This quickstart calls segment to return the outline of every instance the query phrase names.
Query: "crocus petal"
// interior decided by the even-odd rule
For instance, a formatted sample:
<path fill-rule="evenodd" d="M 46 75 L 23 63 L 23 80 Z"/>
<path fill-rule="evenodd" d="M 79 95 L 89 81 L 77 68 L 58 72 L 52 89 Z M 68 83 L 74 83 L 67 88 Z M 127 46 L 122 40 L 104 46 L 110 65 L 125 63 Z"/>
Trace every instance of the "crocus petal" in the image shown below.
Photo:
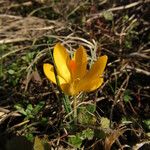
<path fill-rule="evenodd" d="M 75 53 L 74 59 L 75 58 L 76 67 L 75 78 L 81 78 L 86 74 L 87 64 L 87 54 L 85 48 L 82 46 L 80 46 Z"/>
<path fill-rule="evenodd" d="M 69 69 L 67 65 L 70 60 L 69 54 L 68 53 L 64 47 L 59 43 L 57 43 L 54 48 L 54 54 L 53 52 L 54 59 L 56 66 L 58 75 L 60 76 L 68 82 L 70 82 L 71 78 L 71 74 Z"/>
<path fill-rule="evenodd" d="M 94 79 L 90 80 L 92 79 L 85 81 L 81 80 L 81 82 L 79 82 L 78 86 L 78 90 L 76 91 L 81 91 L 90 92 L 94 90 L 95 90 L 101 86 L 103 82 L 103 78 L 97 78 L 95 79 Z"/>
<path fill-rule="evenodd" d="M 68 95 L 72 95 L 71 91 L 70 90 L 70 84 L 66 83 L 67 84 L 62 84 L 61 87 L 62 91 L 66 94 Z"/>
<path fill-rule="evenodd" d="M 56 84 L 56 80 L 54 71 L 54 67 L 50 64 L 44 64 L 43 66 L 43 70 L 47 78 L 51 81 Z M 66 82 L 63 78 L 58 75 L 58 77 L 57 75 L 60 85 L 66 83 Z"/>
<path fill-rule="evenodd" d="M 106 66 L 107 60 L 108 59 L 106 55 L 102 56 L 93 64 L 91 68 L 87 73 L 80 81 L 78 84 L 79 91 L 91 91 L 97 89 L 103 82 L 103 80 L 102 75 L 104 70 Z"/>
<path fill-rule="evenodd" d="M 108 57 L 105 55 L 103 56 L 102 56 L 93 64 L 91 68 L 83 78 L 85 79 L 82 79 L 86 81 L 94 79 L 98 77 L 101 77 L 103 73 L 106 66 L 107 61 Z"/>
<path fill-rule="evenodd" d="M 108 58 L 105 54 L 104 56 L 99 57 L 99 58 L 93 65 L 91 69 L 91 72 L 97 72 L 98 75 L 102 75 L 106 66 Z"/>
<path fill-rule="evenodd" d="M 63 84 L 61 86 L 62 91 L 66 94 L 69 95 L 76 95 L 80 92 L 78 86 L 78 82 L 80 81 L 77 80 L 75 81 L 70 84 L 69 83 Z"/>

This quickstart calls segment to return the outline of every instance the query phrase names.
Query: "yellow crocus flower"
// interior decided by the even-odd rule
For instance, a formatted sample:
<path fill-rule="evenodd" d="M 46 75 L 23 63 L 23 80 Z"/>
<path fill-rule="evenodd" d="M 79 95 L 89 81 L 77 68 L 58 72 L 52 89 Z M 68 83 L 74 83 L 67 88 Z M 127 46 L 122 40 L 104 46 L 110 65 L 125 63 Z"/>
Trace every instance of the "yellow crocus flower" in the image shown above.
<path fill-rule="evenodd" d="M 63 92 L 69 95 L 76 95 L 80 92 L 82 91 L 89 92 L 95 90 L 100 87 L 103 82 L 103 77 L 102 75 L 106 66 L 107 60 L 108 59 L 106 55 L 99 57 L 97 61 L 93 64 L 90 70 L 87 70 L 87 54 L 85 48 L 82 46 L 79 47 L 74 54 L 74 57 L 71 59 L 69 55 L 64 46 L 63 46 L 59 43 L 57 43 L 54 48 L 53 54 L 54 60 L 55 66 L 56 64 L 57 77 L 59 81 L 60 85 L 61 88 Z M 57 84 L 56 81 L 54 70 L 54 66 L 50 64 L 46 63 L 43 65 L 43 69 L 46 76 L 49 80 L 56 84 Z"/>

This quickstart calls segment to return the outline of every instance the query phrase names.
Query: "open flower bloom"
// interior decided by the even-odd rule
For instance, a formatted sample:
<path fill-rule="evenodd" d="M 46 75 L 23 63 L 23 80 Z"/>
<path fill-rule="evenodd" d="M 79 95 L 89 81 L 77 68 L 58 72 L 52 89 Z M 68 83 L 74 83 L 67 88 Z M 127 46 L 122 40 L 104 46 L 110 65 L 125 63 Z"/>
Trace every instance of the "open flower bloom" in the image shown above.
<path fill-rule="evenodd" d="M 71 59 L 68 53 L 64 47 L 59 43 L 57 43 L 54 48 L 53 55 L 54 58 L 54 62 L 56 66 L 57 78 L 59 81 L 60 86 L 63 92 L 69 95 L 76 95 L 80 92 L 82 91 L 89 92 L 94 90 L 101 86 L 101 85 L 103 82 L 103 77 L 102 75 L 103 73 L 108 59 L 106 55 L 99 57 L 97 61 L 93 64 L 90 70 L 87 70 L 87 56 L 86 51 L 83 46 L 80 46 L 76 51 L 74 54 L 73 58 Z M 43 69 L 46 76 L 49 80 L 56 84 L 56 79 L 54 71 L 54 66 L 50 64 L 45 63 L 43 66 Z"/>

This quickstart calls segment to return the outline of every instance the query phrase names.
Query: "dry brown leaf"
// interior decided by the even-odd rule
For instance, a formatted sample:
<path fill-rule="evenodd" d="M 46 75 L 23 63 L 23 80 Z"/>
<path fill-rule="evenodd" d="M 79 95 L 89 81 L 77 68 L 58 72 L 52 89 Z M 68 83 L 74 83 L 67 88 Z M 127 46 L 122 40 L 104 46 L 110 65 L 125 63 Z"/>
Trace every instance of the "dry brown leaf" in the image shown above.
<path fill-rule="evenodd" d="M 28 77 L 23 81 L 23 83 L 25 86 L 25 91 L 26 91 L 31 80 L 34 82 L 40 84 L 38 85 L 42 85 L 42 80 L 37 70 L 37 68 L 35 71 L 31 71 L 33 72 L 26 76 Z"/>
<path fill-rule="evenodd" d="M 138 150 L 143 147 L 143 146 L 147 144 L 148 145 L 150 145 L 150 141 L 144 141 L 139 143 L 138 143 L 131 148 L 134 150 Z"/>
<path fill-rule="evenodd" d="M 106 138 L 104 144 L 104 150 L 110 150 L 113 144 L 119 137 L 121 135 L 128 129 L 123 127 L 112 131 Z"/>
<path fill-rule="evenodd" d="M 42 80 L 37 70 L 36 68 L 36 70 L 32 72 L 32 77 L 33 81 L 39 84 L 40 85 L 42 85 Z"/>

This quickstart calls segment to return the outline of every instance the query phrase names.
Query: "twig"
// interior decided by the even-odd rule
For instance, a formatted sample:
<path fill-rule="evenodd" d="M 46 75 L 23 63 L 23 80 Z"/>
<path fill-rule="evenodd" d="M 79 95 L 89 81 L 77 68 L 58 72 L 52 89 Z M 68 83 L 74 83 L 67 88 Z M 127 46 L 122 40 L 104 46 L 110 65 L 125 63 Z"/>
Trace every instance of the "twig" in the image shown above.
<path fill-rule="evenodd" d="M 5 14 L 0 14 L 0 17 L 3 18 L 11 18 L 18 19 L 22 19 L 24 17 L 11 15 Z"/>
<path fill-rule="evenodd" d="M 5 44 L 19 42 L 32 40 L 28 38 L 23 38 L 19 37 L 21 38 L 10 39 L 6 39 L 0 40 L 0 44 Z"/>
<path fill-rule="evenodd" d="M 9 6 L 8 9 L 14 8 L 22 6 L 31 6 L 33 3 L 31 1 L 27 1 L 29 2 L 25 2 L 20 4 L 14 4 Z"/>
<path fill-rule="evenodd" d="M 99 13 L 94 14 L 90 15 L 92 17 L 88 19 L 87 22 L 91 22 L 93 20 L 98 18 L 102 16 L 104 12 L 111 12 L 115 11 L 128 9 L 136 6 L 142 3 L 149 3 L 150 1 L 148 0 L 144 0 L 146 1 L 141 0 L 141 1 L 136 2 L 123 6 L 116 7 L 108 9 L 109 10 L 102 11 Z"/>
<path fill-rule="evenodd" d="M 72 14 L 73 14 L 81 7 L 85 5 L 88 1 L 89 0 L 85 0 L 87 1 L 83 2 L 83 4 L 77 5 L 77 7 L 70 12 L 67 16 L 68 19 Z"/>
<path fill-rule="evenodd" d="M 150 56 L 148 56 L 144 54 L 136 52 L 132 52 L 134 53 L 130 53 L 127 57 L 129 56 L 130 57 L 140 57 L 145 59 L 149 59 L 150 61 Z"/>
<path fill-rule="evenodd" d="M 144 74 L 148 76 L 150 76 L 150 72 L 147 71 L 139 68 L 133 67 L 129 65 L 125 68 L 129 69 L 134 70 L 138 73 L 140 73 Z"/>
<path fill-rule="evenodd" d="M 124 86 L 127 86 L 129 79 L 131 74 L 129 74 L 124 81 L 118 90 L 117 93 L 115 93 L 113 104 L 110 112 L 110 128 L 112 128 L 112 124 L 113 112 L 114 108 L 118 101 L 118 99 L 121 94 L 121 92 Z"/>

